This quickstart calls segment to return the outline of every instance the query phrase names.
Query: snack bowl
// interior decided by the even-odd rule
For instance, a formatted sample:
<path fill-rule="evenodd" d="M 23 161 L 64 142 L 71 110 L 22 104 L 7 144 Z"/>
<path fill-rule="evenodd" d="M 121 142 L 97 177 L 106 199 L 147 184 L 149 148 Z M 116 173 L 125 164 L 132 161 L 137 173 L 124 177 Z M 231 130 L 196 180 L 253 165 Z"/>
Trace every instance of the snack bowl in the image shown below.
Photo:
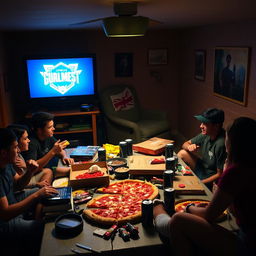
<path fill-rule="evenodd" d="M 116 179 L 127 179 L 129 176 L 129 168 L 125 167 L 119 167 L 115 169 L 114 172 Z"/>
<path fill-rule="evenodd" d="M 127 160 L 124 158 L 111 158 L 113 159 L 108 159 L 107 161 L 107 165 L 111 167 L 114 171 L 116 168 L 123 167 L 127 167 Z"/>

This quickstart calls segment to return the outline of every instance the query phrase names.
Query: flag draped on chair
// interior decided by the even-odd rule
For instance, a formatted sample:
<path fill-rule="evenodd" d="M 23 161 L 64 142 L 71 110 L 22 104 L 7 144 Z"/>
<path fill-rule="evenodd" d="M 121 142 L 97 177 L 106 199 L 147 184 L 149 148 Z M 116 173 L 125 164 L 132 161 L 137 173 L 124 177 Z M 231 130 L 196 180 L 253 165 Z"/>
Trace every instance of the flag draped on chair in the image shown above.
<path fill-rule="evenodd" d="M 131 92 L 127 87 L 124 91 L 118 94 L 110 96 L 112 101 L 113 106 L 116 112 L 117 111 L 128 110 L 134 107 L 134 100 L 133 96 Z"/>

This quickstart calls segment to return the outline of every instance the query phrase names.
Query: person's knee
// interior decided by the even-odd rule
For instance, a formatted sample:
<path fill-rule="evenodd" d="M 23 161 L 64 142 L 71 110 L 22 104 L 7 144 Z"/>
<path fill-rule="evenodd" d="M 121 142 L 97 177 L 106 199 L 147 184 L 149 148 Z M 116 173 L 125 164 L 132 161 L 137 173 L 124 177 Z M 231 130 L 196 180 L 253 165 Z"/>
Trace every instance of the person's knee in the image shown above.
<path fill-rule="evenodd" d="M 51 178 L 50 179 L 54 178 L 53 177 L 53 173 L 51 169 L 49 168 L 43 168 L 42 172 L 43 170 L 43 175 Z"/>
<path fill-rule="evenodd" d="M 188 153 L 185 149 L 181 149 L 177 154 L 178 157 L 182 159 L 186 157 L 188 154 Z"/>
<path fill-rule="evenodd" d="M 158 232 L 167 237 L 169 237 L 170 233 L 170 225 L 169 225 L 171 217 L 167 214 L 158 214 L 160 215 L 156 216 L 155 221 L 155 226 Z"/>
<path fill-rule="evenodd" d="M 182 229 L 183 226 L 186 226 L 187 220 L 186 214 L 182 213 L 175 213 L 172 217 L 170 221 L 170 230 L 173 231 Z"/>

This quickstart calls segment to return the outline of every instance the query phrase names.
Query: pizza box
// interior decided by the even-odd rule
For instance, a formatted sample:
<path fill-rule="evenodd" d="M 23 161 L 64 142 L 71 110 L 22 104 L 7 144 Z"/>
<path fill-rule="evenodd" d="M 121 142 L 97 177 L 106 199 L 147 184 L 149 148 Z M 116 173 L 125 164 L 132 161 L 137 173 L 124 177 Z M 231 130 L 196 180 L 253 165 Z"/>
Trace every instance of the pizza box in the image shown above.
<path fill-rule="evenodd" d="M 175 142 L 173 140 L 169 140 L 156 137 L 153 137 L 143 142 L 136 144 L 133 145 L 133 150 L 138 152 L 147 154 L 152 155 L 158 155 L 164 152 L 166 144 L 173 143 Z"/>
<path fill-rule="evenodd" d="M 201 194 L 205 194 L 205 191 L 201 182 L 196 176 L 175 176 L 173 184 L 173 186 L 177 194 L 196 194 L 194 195 Z M 179 187 L 180 183 L 186 186 L 183 188 Z"/>
<path fill-rule="evenodd" d="M 71 165 L 70 176 L 70 185 L 73 189 L 82 188 L 88 188 L 97 187 L 108 186 L 109 184 L 109 175 L 107 165 L 105 161 L 101 162 L 92 162 L 75 164 Z M 93 165 L 95 165 L 95 164 L 99 166 L 104 173 L 104 175 L 103 176 L 90 178 L 84 179 L 76 179 L 76 176 L 83 174 Z"/>
<path fill-rule="evenodd" d="M 165 157 L 161 156 L 157 156 L 137 155 L 133 155 L 128 158 L 129 173 L 133 175 L 162 175 L 165 169 L 165 163 L 157 164 L 150 164 L 151 160 L 156 159 L 162 159 Z"/>

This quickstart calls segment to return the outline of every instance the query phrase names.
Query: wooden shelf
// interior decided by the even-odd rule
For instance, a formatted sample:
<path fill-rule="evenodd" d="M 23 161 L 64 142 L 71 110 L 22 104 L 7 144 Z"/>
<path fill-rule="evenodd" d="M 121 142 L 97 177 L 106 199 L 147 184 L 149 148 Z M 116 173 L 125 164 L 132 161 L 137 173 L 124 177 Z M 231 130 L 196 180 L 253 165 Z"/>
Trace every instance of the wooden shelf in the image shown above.
<path fill-rule="evenodd" d="M 54 131 L 54 134 L 67 134 L 76 133 L 80 133 L 93 132 L 93 129 L 82 129 L 80 130 L 65 131 Z"/>
<path fill-rule="evenodd" d="M 64 110 L 58 111 L 48 111 L 51 113 L 56 117 L 61 117 L 80 116 L 91 116 L 91 127 L 93 128 L 87 129 L 74 130 L 66 131 L 56 131 L 53 133 L 58 134 L 69 134 L 86 133 L 91 132 L 93 137 L 93 145 L 97 146 L 97 122 L 96 118 L 99 113 L 100 115 L 100 111 L 97 109 L 92 111 L 84 112 L 83 112 L 78 109 L 69 110 L 63 111 Z M 32 114 L 30 113 L 26 115 L 26 118 L 31 118 L 32 116 Z"/>

